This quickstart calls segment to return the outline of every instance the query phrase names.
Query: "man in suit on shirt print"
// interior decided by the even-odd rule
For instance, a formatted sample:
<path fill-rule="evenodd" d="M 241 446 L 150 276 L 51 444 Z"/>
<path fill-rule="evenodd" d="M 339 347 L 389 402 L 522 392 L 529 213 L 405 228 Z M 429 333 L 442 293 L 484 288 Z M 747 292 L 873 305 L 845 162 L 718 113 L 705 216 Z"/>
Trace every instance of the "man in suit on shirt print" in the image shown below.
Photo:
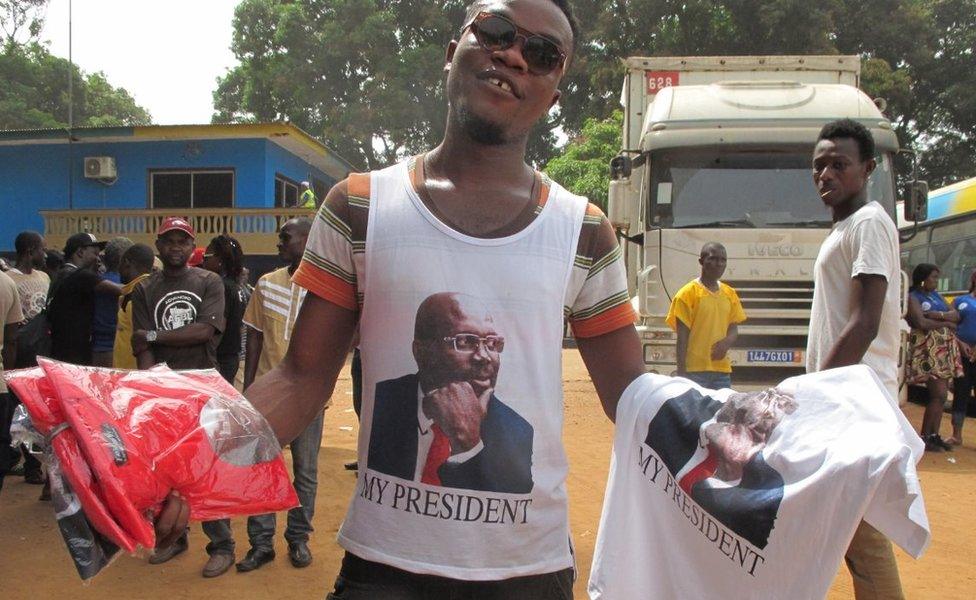
<path fill-rule="evenodd" d="M 450 292 L 432 294 L 422 302 L 417 311 L 412 352 L 418 367 L 418 372 L 377 383 L 369 446 L 368 469 L 405 479 L 438 486 L 507 493 L 530 493 L 533 484 L 531 471 L 533 428 L 527 421 L 494 395 L 505 339 L 496 330 L 493 318 L 484 304 L 474 297 Z"/>
<path fill-rule="evenodd" d="M 794 413 L 798 405 L 794 398 L 773 389 L 760 392 L 732 394 L 724 404 L 692 388 L 680 396 L 666 400 L 649 424 L 645 443 L 660 456 L 680 488 L 716 519 L 760 549 L 766 547 L 783 495 L 783 478 L 765 459 L 762 452 L 775 428 L 785 416 Z"/>

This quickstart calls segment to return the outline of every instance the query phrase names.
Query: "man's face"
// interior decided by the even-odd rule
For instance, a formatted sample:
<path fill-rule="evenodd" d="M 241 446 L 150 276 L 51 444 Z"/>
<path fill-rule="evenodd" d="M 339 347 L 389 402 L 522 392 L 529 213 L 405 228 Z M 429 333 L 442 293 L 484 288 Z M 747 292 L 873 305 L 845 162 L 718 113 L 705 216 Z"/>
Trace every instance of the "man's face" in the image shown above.
<path fill-rule="evenodd" d="M 727 253 L 725 249 L 721 247 L 710 247 L 704 252 L 699 261 L 702 267 L 702 275 L 711 280 L 719 280 L 725 271 L 727 266 Z"/>
<path fill-rule="evenodd" d="M 133 278 L 131 264 L 125 259 L 121 259 L 119 265 L 119 274 L 121 283 L 125 284 L 130 282 Z"/>
<path fill-rule="evenodd" d="M 46 262 L 45 243 L 44 239 L 42 237 L 37 239 L 35 244 L 31 249 L 29 255 L 32 266 L 36 268 L 43 268 Z"/>
<path fill-rule="evenodd" d="M 867 184 L 868 179 L 876 164 L 873 158 L 867 161 L 861 161 L 857 140 L 851 138 L 819 140 L 815 148 L 813 159 L 813 174 L 814 182 L 824 204 L 831 208 L 845 204 L 860 194 Z"/>
<path fill-rule="evenodd" d="M 502 144 L 524 138 L 535 124 L 557 101 L 560 94 L 557 88 L 565 66 L 545 75 L 531 74 L 522 55 L 523 42 L 521 38 L 508 50 L 489 52 L 480 46 L 470 26 L 459 35 L 460 39 L 449 46 L 446 66 L 448 70 L 447 89 L 452 116 L 474 140 L 488 144 Z M 550 38 L 568 57 L 572 47 L 572 34 L 568 21 L 558 7 L 549 0 L 491 0 L 483 3 L 479 10 L 504 16 L 523 29 Z M 505 83 L 511 90 L 502 89 Z"/>
<path fill-rule="evenodd" d="M 304 253 L 305 248 L 307 241 L 307 235 L 302 234 L 293 224 L 286 224 L 279 230 L 277 247 L 279 259 L 291 264 L 300 259 Z"/>
<path fill-rule="evenodd" d="M 187 233 L 177 230 L 171 230 L 158 237 L 156 242 L 156 246 L 160 259 L 166 267 L 176 268 L 181 267 L 186 265 L 194 250 L 194 240 Z"/>
<path fill-rule="evenodd" d="M 96 246 L 85 246 L 77 251 L 76 255 L 79 268 L 93 268 L 98 264 L 100 249 Z"/>
<path fill-rule="evenodd" d="M 796 401 L 790 396 L 770 390 L 749 395 L 751 401 L 746 408 L 746 415 L 744 422 L 752 431 L 755 436 L 763 441 L 768 441 L 772 432 L 785 416 L 794 412 L 796 408 Z"/>
<path fill-rule="evenodd" d="M 495 387 L 500 363 L 500 350 L 490 351 L 484 341 L 477 342 L 477 347 L 471 350 L 455 349 L 464 345 L 463 340 L 456 342 L 452 339 L 444 339 L 466 334 L 485 338 L 490 336 L 499 337 L 491 318 L 486 314 L 477 315 L 474 311 L 466 312 L 461 308 L 442 317 L 442 321 L 433 340 L 419 340 L 415 342 L 415 355 L 418 365 L 420 376 L 427 387 L 433 389 L 454 382 L 469 382 L 477 395 Z"/>

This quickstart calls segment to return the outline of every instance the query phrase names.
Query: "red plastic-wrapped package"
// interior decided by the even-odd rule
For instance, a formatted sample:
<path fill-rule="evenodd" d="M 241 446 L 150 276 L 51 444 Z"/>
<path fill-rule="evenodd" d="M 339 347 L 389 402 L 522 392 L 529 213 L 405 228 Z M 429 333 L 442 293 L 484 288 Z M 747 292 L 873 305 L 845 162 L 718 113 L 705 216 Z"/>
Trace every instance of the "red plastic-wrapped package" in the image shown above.
<path fill-rule="evenodd" d="M 94 527 L 115 542 L 118 531 L 95 515 L 106 511 L 130 541 L 119 535 L 119 545 L 129 550 L 134 542 L 150 549 L 156 543 L 149 515 L 157 512 L 170 489 L 178 490 L 190 505 L 191 519 L 203 520 L 280 511 L 299 504 L 274 434 L 262 416 L 214 370 L 177 372 L 162 367 L 144 371 L 115 371 L 39 359 L 45 378 L 25 375 L 23 381 L 37 382 L 30 386 L 16 383 L 20 374 L 15 371 L 10 379 L 17 393 L 35 396 L 25 403 L 35 423 L 54 422 L 52 442 L 65 470 L 83 473 L 82 461 L 95 476 L 86 481 L 80 475 L 71 485 L 85 488 L 90 507 L 81 499 Z M 58 451 L 60 437 L 75 438 L 79 452 Z M 54 397 L 61 414 L 42 414 L 53 401 L 43 401 Z"/>
<path fill-rule="evenodd" d="M 59 461 L 61 474 L 65 477 L 84 508 L 85 514 L 92 526 L 116 545 L 130 553 L 136 550 L 136 541 L 121 528 L 108 509 L 100 488 L 93 479 L 91 470 L 81 451 L 74 431 L 69 428 L 57 431 L 65 421 L 58 401 L 50 384 L 40 367 L 6 372 L 5 377 L 9 386 L 17 395 L 29 412 L 34 428 L 49 440 L 50 448 Z"/>

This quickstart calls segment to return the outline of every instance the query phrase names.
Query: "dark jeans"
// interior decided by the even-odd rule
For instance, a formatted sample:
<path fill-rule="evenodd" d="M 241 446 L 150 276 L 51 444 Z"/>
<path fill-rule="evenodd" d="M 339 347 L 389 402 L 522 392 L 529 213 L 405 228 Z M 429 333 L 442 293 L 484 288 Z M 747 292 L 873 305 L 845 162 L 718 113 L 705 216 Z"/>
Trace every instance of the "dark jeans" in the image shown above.
<path fill-rule="evenodd" d="M 353 397 L 353 407 L 358 420 L 361 414 L 362 392 L 362 365 L 360 352 L 358 348 L 355 348 L 353 354 L 351 365 L 351 374 Z"/>
<path fill-rule="evenodd" d="M 234 554 L 235 544 L 232 535 L 230 520 L 225 518 L 219 520 L 202 522 L 202 528 L 210 541 L 205 548 L 209 555 L 219 554 Z M 225 380 L 233 385 L 240 363 L 238 354 L 218 358 L 218 371 Z"/>
<path fill-rule="evenodd" d="M 11 446 L 10 426 L 17 403 L 12 394 L 5 392 L 0 394 L 0 489 L 2 489 L 4 476 L 17 464 L 20 456 L 20 452 Z"/>
<path fill-rule="evenodd" d="M 288 511 L 286 530 L 284 536 L 288 543 L 307 542 L 313 529 L 312 525 L 317 487 L 317 467 L 323 427 L 324 413 L 321 413 L 290 445 L 292 456 L 295 488 L 301 505 Z M 274 544 L 273 539 L 276 526 L 276 515 L 271 513 L 249 517 L 247 523 L 247 532 L 252 548 L 272 549 Z"/>
<path fill-rule="evenodd" d="M 731 388 L 731 374 L 729 373 L 706 371 L 701 372 L 687 372 L 685 375 L 686 378 L 705 388 L 716 390 L 726 388 Z"/>
<path fill-rule="evenodd" d="M 232 537 L 231 525 L 229 519 L 222 519 L 213 521 L 205 521 L 201 523 L 204 532 L 210 540 L 206 547 L 207 555 L 224 554 L 233 555 L 235 550 L 235 543 Z M 176 543 L 176 544 L 188 545 L 188 529 Z"/>
<path fill-rule="evenodd" d="M 555 572 L 496 581 L 464 581 L 429 575 L 420 575 L 362 559 L 346 552 L 332 593 L 327 595 L 327 600 L 562 600 L 573 599 L 573 572 L 571 568 Z"/>
<path fill-rule="evenodd" d="M 952 414 L 952 425 L 957 428 L 963 425 L 967 412 L 968 407 L 973 398 L 974 387 L 976 389 L 976 362 L 971 361 L 964 357 L 961 358 L 963 369 L 963 376 L 954 379 Z"/>
<path fill-rule="evenodd" d="M 21 445 L 19 449 L 11 447 L 10 427 L 15 410 L 20 403 L 18 398 L 11 390 L 6 393 L 0 394 L 0 480 L 16 465 L 22 454 L 24 459 L 24 472 L 25 476 L 35 472 L 38 473 L 42 472 L 42 466 L 40 460 L 28 451 L 25 445 Z"/>

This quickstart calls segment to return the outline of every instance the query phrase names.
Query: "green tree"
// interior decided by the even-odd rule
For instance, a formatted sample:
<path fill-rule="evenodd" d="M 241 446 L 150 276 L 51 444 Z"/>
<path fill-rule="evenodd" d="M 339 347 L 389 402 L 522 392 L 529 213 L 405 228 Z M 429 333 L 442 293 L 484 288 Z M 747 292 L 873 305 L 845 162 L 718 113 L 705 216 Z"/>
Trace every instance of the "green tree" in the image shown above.
<path fill-rule="evenodd" d="M 36 40 L 42 29 L 44 18 L 44 10 L 48 4 L 48 0 L 0 0 L 0 31 L 3 35 L 3 46 L 25 44 Z"/>
<path fill-rule="evenodd" d="M 976 69 L 971 68 L 976 47 L 976 3 L 972 0 L 665 0 L 573 0 L 582 29 L 576 53 L 563 80 L 560 107 L 538 126 L 529 149 L 529 160 L 542 165 L 554 154 L 558 130 L 574 139 L 589 118 L 606 119 L 618 108 L 623 71 L 621 60 L 629 56 L 812 54 L 858 54 L 863 58 L 862 86 L 869 95 L 888 100 L 887 112 L 903 146 L 920 150 L 923 172 L 935 186 L 973 174 L 976 165 Z M 444 49 L 461 20 L 467 0 L 244 0 L 235 12 L 233 49 L 241 64 L 220 80 L 215 95 L 215 122 L 289 120 L 321 138 L 358 165 L 373 169 L 434 145 L 443 133 L 446 104 L 442 87 Z"/>
<path fill-rule="evenodd" d="M 74 71 L 74 122 L 76 126 L 118 126 L 151 124 L 151 116 L 147 110 L 139 106 L 125 89 L 113 87 L 102 73 L 86 74 L 64 59 L 53 55 L 43 46 L 34 42 L 26 45 L 7 44 L 0 53 L 0 81 L 5 82 L 0 88 L 0 129 L 61 128 L 67 127 L 68 115 L 68 79 L 69 69 Z"/>
<path fill-rule="evenodd" d="M 887 116 L 892 120 L 902 146 L 920 151 L 923 174 L 936 186 L 976 174 L 976 69 L 972 68 L 976 47 L 976 3 L 971 0 L 828 0 L 812 3 L 800 0 L 576 0 L 575 5 L 584 28 L 582 44 L 564 85 L 567 91 L 562 100 L 562 124 L 569 135 L 579 132 L 587 118 L 605 117 L 619 106 L 619 91 L 623 73 L 621 58 L 632 56 L 808 54 L 859 54 L 862 58 L 862 86 L 869 95 L 888 100 Z"/>
<path fill-rule="evenodd" d="M 456 33 L 469 0 L 433 3 L 426 0 L 244 0 L 235 11 L 232 48 L 240 64 L 219 80 L 214 96 L 215 109 L 214 122 L 242 122 L 288 120 L 320 138 L 359 167 L 376 168 L 432 147 L 443 137 L 447 105 L 443 89 L 445 48 Z M 551 155 L 560 118 L 556 111 L 537 127 L 530 141 L 529 160 L 542 165 Z"/>
<path fill-rule="evenodd" d="M 546 173 L 574 193 L 584 196 L 606 211 L 610 176 L 610 160 L 620 151 L 623 116 L 621 111 L 614 111 L 608 119 L 599 120 L 594 118 L 586 120 L 578 137 L 568 142 L 560 155 L 550 160 L 546 168 Z"/>

